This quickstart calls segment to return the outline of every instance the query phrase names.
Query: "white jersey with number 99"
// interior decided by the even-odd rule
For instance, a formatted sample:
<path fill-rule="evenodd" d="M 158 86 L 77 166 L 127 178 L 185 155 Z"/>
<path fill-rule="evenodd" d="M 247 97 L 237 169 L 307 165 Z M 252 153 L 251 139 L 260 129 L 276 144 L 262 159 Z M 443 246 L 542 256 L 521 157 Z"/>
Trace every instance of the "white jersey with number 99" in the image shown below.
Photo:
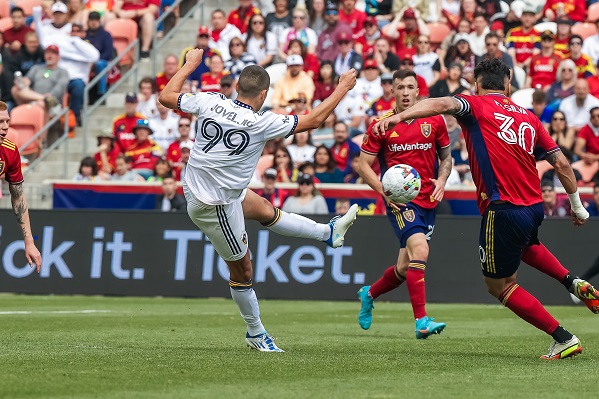
<path fill-rule="evenodd" d="M 198 117 L 195 141 L 185 173 L 185 183 L 197 199 L 208 205 L 224 205 L 238 199 L 250 181 L 263 150 L 266 141 L 292 134 L 297 126 L 297 115 L 281 115 L 270 112 L 256 112 L 248 105 L 239 101 L 230 100 L 218 93 L 188 93 L 179 95 L 178 107 L 181 111 L 193 114 Z"/>

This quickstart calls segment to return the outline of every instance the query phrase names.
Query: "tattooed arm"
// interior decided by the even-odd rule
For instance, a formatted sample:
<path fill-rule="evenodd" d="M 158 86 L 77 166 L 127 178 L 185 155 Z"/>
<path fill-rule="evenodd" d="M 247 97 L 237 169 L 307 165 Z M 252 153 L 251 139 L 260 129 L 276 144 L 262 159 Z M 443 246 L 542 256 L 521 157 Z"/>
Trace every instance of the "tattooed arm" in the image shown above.
<path fill-rule="evenodd" d="M 17 184 L 9 184 L 9 188 L 13 210 L 16 216 L 17 221 L 22 233 L 25 246 L 25 253 L 27 260 L 31 267 L 36 266 L 38 273 L 40 272 L 42 261 L 40 253 L 34 243 L 30 225 L 29 213 L 23 189 L 22 183 Z"/>
<path fill-rule="evenodd" d="M 431 179 L 435 187 L 432 195 L 435 200 L 440 201 L 443 199 L 444 193 L 444 189 L 447 179 L 451 173 L 452 167 L 452 160 L 450 146 L 441 148 L 437 151 L 440 162 L 438 172 L 438 179 Z"/>

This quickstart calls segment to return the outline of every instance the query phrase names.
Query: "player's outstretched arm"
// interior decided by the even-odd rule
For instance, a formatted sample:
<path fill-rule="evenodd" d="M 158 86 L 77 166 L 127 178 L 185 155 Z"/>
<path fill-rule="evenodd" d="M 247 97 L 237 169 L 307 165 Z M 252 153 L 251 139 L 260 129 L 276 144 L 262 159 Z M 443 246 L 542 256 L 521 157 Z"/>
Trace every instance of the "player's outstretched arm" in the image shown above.
<path fill-rule="evenodd" d="M 578 192 L 576 178 L 572 169 L 567 159 L 559 149 L 558 151 L 548 154 L 545 159 L 548 162 L 553 166 L 558 178 L 559 179 L 568 195 L 570 201 L 573 220 L 573 223 L 578 226 L 584 224 L 589 217 L 589 214 L 584 207 L 582 203 Z"/>
<path fill-rule="evenodd" d="M 177 110 L 179 96 L 183 85 L 185 81 L 200 64 L 202 60 L 203 53 L 203 49 L 192 49 L 186 53 L 186 62 L 170 80 L 159 95 L 159 102 L 169 109 Z"/>
<path fill-rule="evenodd" d="M 297 133 L 318 128 L 331 113 L 343 98 L 356 84 L 357 73 L 355 69 L 350 69 L 349 71 L 342 74 L 337 87 L 331 95 L 307 114 L 298 116 L 298 123 L 294 132 Z"/>
<path fill-rule="evenodd" d="M 416 103 L 416 104 L 400 113 L 387 118 L 382 119 L 374 125 L 372 131 L 376 134 L 382 135 L 397 124 L 403 121 L 408 120 L 432 116 L 442 114 L 454 114 L 459 111 L 461 105 L 454 97 L 442 97 L 438 98 L 426 99 Z"/>
<path fill-rule="evenodd" d="M 28 208 L 23 190 L 22 182 L 18 184 L 9 184 L 9 188 L 13 210 L 22 233 L 25 246 L 25 253 L 27 260 L 31 267 L 36 266 L 38 274 L 41 270 L 42 260 L 41 255 L 35 245 L 31 230 Z"/>

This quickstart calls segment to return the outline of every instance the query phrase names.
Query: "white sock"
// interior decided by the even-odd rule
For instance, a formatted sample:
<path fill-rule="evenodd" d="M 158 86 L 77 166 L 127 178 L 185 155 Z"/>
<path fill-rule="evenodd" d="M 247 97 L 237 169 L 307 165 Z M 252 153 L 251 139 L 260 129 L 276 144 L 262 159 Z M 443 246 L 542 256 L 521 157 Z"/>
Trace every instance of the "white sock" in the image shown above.
<path fill-rule="evenodd" d="M 296 214 L 284 212 L 277 208 L 275 208 L 275 216 L 271 222 L 264 224 L 268 229 L 278 234 L 285 236 L 308 238 L 320 241 L 325 241 L 330 237 L 331 233 L 330 226 L 327 224 L 321 224 L 303 216 Z"/>
<path fill-rule="evenodd" d="M 237 288 L 230 287 L 231 296 L 239 308 L 241 317 L 243 318 L 246 324 L 249 335 L 255 336 L 265 332 L 265 329 L 260 319 L 260 313 L 258 301 L 255 292 L 250 283 L 249 287 L 235 287 Z"/>

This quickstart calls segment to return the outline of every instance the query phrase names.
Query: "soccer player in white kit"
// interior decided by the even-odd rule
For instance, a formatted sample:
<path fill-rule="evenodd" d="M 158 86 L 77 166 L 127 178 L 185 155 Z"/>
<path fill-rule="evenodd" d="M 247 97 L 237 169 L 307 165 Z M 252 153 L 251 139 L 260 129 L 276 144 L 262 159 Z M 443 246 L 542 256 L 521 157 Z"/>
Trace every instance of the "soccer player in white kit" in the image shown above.
<path fill-rule="evenodd" d="M 283 212 L 247 188 L 263 150 L 266 141 L 317 128 L 335 108 L 348 91 L 355 86 L 357 73 L 353 69 L 343 74 L 335 91 L 324 101 L 306 115 L 281 115 L 270 112 L 257 112 L 265 101 L 270 83 L 269 75 L 263 68 L 255 65 L 246 67 L 239 76 L 237 101 L 230 100 L 218 93 L 180 93 L 183 83 L 201 62 L 203 50 L 195 49 L 186 53 L 186 62 L 165 87 L 159 97 L 160 102 L 167 107 L 196 115 L 198 119 L 196 136 L 184 180 L 184 191 L 188 204 L 188 213 L 191 219 L 207 236 L 220 256 L 226 261 L 230 272 L 230 292 L 247 326 L 246 342 L 250 348 L 266 352 L 283 352 L 276 344 L 261 322 L 258 302 L 252 286 L 252 268 L 244 219 L 257 220 L 272 231 L 283 235 L 315 239 L 325 242 L 333 248 L 341 246 L 346 232 L 355 219 L 358 209 L 357 205 L 352 206 L 346 215 L 332 219 L 329 224 L 321 224 L 299 215 Z"/>

